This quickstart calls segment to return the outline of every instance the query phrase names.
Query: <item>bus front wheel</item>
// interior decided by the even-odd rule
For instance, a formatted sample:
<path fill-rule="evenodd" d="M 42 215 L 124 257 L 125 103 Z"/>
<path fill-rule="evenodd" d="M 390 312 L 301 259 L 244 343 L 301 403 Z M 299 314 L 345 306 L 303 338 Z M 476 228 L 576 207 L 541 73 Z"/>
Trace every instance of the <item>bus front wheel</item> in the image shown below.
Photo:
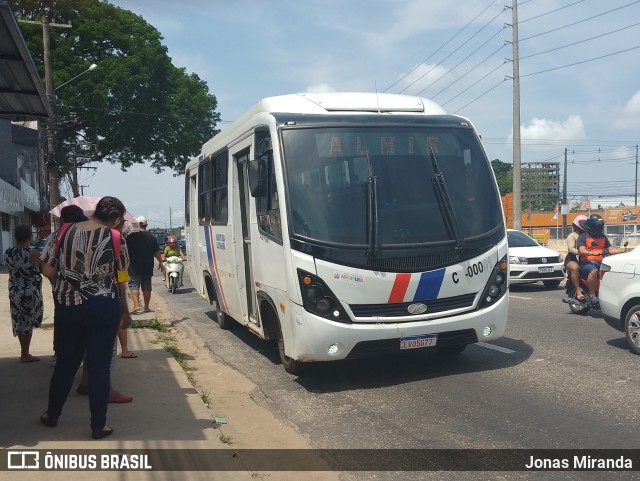
<path fill-rule="evenodd" d="M 287 373 L 295 375 L 299 375 L 303 370 L 303 363 L 294 360 L 286 355 L 285 351 L 283 335 L 279 324 L 278 322 L 277 342 L 278 350 L 282 365 Z"/>

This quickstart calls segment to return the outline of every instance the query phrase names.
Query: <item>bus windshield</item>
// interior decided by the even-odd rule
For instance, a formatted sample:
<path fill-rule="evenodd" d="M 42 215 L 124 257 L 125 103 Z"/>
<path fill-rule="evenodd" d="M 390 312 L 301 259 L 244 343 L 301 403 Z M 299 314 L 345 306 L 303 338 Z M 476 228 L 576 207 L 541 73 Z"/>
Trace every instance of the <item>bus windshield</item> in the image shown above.
<path fill-rule="evenodd" d="M 396 126 L 332 127 L 287 129 L 282 132 L 284 161 L 286 172 L 292 235 L 324 243 L 369 247 L 375 244 L 375 250 L 413 245 L 448 242 L 459 246 L 462 240 L 487 234 L 502 223 L 499 195 L 495 186 L 490 165 L 473 130 L 454 126 Z"/>

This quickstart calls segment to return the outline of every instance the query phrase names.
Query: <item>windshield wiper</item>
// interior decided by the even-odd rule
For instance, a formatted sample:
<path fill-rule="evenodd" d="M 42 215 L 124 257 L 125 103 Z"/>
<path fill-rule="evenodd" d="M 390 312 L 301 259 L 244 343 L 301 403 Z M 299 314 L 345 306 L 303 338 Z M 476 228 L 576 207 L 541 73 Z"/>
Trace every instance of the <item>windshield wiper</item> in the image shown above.
<path fill-rule="evenodd" d="M 465 241 L 460 231 L 460 226 L 444 181 L 444 176 L 440 170 L 439 165 L 432 147 L 430 147 L 429 151 L 432 163 L 434 174 L 432 178 L 432 183 L 434 184 L 437 197 L 442 210 L 445 223 L 452 238 L 456 240 L 456 250 L 461 253 L 465 247 Z"/>
<path fill-rule="evenodd" d="M 368 173 L 368 177 L 366 181 L 367 199 L 367 234 L 368 244 L 367 257 L 375 257 L 378 251 L 378 221 L 377 198 L 377 177 L 373 175 L 373 169 L 371 159 L 369 154 L 367 151 Z"/>

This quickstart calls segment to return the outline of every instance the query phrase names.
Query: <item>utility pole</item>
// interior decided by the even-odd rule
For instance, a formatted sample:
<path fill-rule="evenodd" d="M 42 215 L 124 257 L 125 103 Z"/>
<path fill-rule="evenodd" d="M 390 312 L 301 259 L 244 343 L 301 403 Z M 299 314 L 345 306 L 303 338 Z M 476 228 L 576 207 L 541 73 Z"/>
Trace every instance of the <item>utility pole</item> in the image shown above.
<path fill-rule="evenodd" d="M 563 206 L 567 205 L 567 165 L 568 163 L 567 148 L 565 148 L 564 153 L 564 180 L 562 202 Z M 565 237 L 569 234 L 566 233 L 567 223 L 567 214 L 563 212 L 562 217 L 562 236 Z"/>
<path fill-rule="evenodd" d="M 43 33 L 43 53 L 45 76 L 45 87 L 47 96 L 52 106 L 53 116 L 47 120 L 47 159 L 46 163 L 49 181 L 49 207 L 52 208 L 56 206 L 60 203 L 60 197 L 59 186 L 60 176 L 59 165 L 56 160 L 56 105 L 51 64 L 51 59 L 49 35 L 49 27 L 64 28 L 72 28 L 71 24 L 64 24 L 50 23 L 44 16 L 41 21 L 19 20 L 20 23 L 42 25 Z M 53 231 L 56 227 L 57 219 L 52 216 L 51 221 L 51 227 Z"/>
<path fill-rule="evenodd" d="M 522 208 L 521 203 L 521 142 L 520 119 L 520 95 L 519 72 L 518 24 L 517 4 L 517 0 L 512 0 L 512 15 L 513 57 L 513 228 L 520 230 L 522 226 L 521 217 Z"/>
<path fill-rule="evenodd" d="M 80 190 L 83 186 L 79 185 L 78 178 L 78 170 L 83 169 L 93 170 L 97 170 L 97 167 L 87 166 L 81 165 L 83 164 L 78 165 L 76 156 L 73 156 L 72 165 L 72 183 L 71 181 L 72 192 L 74 197 L 81 195 Z"/>
<path fill-rule="evenodd" d="M 638 204 L 638 198 L 637 200 L 638 194 L 638 143 L 636 146 L 636 153 L 635 174 L 635 206 L 639 205 Z"/>

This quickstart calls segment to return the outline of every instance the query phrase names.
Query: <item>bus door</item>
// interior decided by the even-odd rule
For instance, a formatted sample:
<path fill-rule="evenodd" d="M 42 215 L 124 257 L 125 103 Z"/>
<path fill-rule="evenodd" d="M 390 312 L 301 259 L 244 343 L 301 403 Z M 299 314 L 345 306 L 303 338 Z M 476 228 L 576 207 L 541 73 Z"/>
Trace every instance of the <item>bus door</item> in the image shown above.
<path fill-rule="evenodd" d="M 185 215 L 186 220 L 189 224 L 189 228 L 186 229 L 187 241 L 187 255 L 189 270 L 193 287 L 201 294 L 206 294 L 203 282 L 203 278 L 201 266 L 204 265 L 200 262 L 206 262 L 207 257 L 206 252 L 206 245 L 204 239 L 204 232 L 202 228 L 198 228 L 199 223 L 198 216 L 198 192 L 197 179 L 198 169 L 196 168 L 188 172 L 187 188 L 188 216 Z"/>
<path fill-rule="evenodd" d="M 249 321 L 258 324 L 258 317 L 256 311 L 256 295 L 252 261 L 252 244 L 250 224 L 250 196 L 248 186 L 248 178 L 249 150 L 234 156 L 238 174 L 239 197 L 240 205 L 242 240 L 241 246 L 236 244 L 237 251 L 236 258 L 240 258 L 244 260 L 244 285 L 240 286 L 246 300 L 246 313 Z"/>

